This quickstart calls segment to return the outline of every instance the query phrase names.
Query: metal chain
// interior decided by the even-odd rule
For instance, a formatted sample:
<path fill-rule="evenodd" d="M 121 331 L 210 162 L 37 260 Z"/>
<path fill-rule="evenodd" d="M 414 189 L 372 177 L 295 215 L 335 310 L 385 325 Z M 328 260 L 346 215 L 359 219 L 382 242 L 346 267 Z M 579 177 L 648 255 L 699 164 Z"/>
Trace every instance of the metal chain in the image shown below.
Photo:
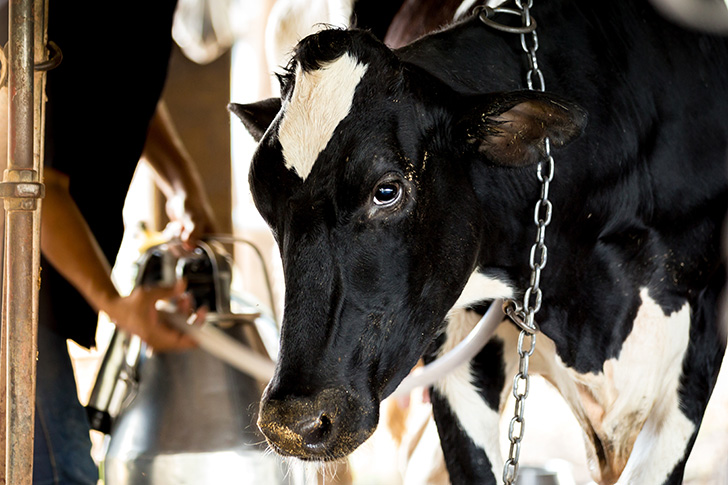
<path fill-rule="evenodd" d="M 514 376 L 513 383 L 513 395 L 515 399 L 515 406 L 514 415 L 510 421 L 508 437 L 510 442 L 509 453 L 509 458 L 504 462 L 503 477 L 504 484 L 510 485 L 514 483 L 518 474 L 521 443 L 525 432 L 525 400 L 528 395 L 530 387 L 530 377 L 528 372 L 529 360 L 535 349 L 536 337 L 536 333 L 529 333 L 525 331 L 521 331 L 518 338 L 519 372 Z M 528 350 L 524 350 L 525 348 L 524 343 L 528 337 L 530 340 Z"/>
<path fill-rule="evenodd" d="M 531 270 L 530 286 L 524 293 L 522 306 L 512 300 L 506 303 L 507 312 L 524 331 L 533 334 L 539 330 L 534 320 L 534 315 L 539 311 L 542 301 L 542 292 L 540 287 L 541 273 L 546 264 L 548 252 L 545 243 L 545 232 L 552 219 L 552 205 L 549 199 L 549 189 L 554 177 L 555 167 L 554 160 L 551 154 L 550 141 L 547 137 L 544 141 L 545 158 L 539 161 L 537 168 L 537 176 L 541 186 L 541 195 L 534 208 L 534 222 L 537 228 L 536 241 L 531 249 L 529 263 Z M 545 91 L 545 83 L 543 74 L 538 65 L 536 53 L 539 47 L 537 34 L 535 30 L 530 33 L 530 44 L 528 34 L 520 34 L 522 50 L 528 55 L 529 67 L 526 76 L 527 85 L 530 90 Z M 528 0 L 528 4 L 523 4 L 521 0 L 516 0 L 516 4 L 522 11 L 522 18 L 524 25 L 529 25 L 531 21 L 530 10 L 533 4 L 533 0 Z M 538 85 L 534 86 L 534 77 L 538 81 Z"/>
<path fill-rule="evenodd" d="M 542 304 L 541 273 L 546 264 L 548 252 L 545 242 L 546 227 L 550 224 L 552 217 L 552 205 L 549 199 L 549 188 L 554 176 L 555 165 L 551 153 L 550 139 L 545 138 L 545 158 L 537 164 L 537 176 L 541 186 L 541 195 L 534 208 L 534 222 L 537 228 L 536 241 L 530 251 L 529 265 L 531 269 L 530 284 L 524 294 L 522 303 L 514 300 L 507 300 L 504 304 L 504 311 L 521 329 L 518 341 L 519 369 L 513 380 L 513 395 L 516 400 L 513 418 L 510 423 L 508 436 L 510 443 L 509 454 L 503 469 L 503 481 L 505 485 L 512 485 L 518 477 L 520 450 L 525 430 L 525 401 L 530 389 L 529 360 L 535 349 L 536 333 L 540 330 L 534 319 Z M 534 1 L 514 0 L 521 17 L 523 26 L 519 31 L 522 49 L 527 55 L 529 68 L 526 74 L 527 87 L 531 90 L 545 91 L 546 87 L 543 74 L 538 65 L 537 52 L 539 46 L 535 20 L 529 15 Z M 510 9 L 484 10 L 477 14 L 486 25 L 508 32 L 514 31 L 494 22 L 490 17 L 495 13 L 515 13 Z"/>

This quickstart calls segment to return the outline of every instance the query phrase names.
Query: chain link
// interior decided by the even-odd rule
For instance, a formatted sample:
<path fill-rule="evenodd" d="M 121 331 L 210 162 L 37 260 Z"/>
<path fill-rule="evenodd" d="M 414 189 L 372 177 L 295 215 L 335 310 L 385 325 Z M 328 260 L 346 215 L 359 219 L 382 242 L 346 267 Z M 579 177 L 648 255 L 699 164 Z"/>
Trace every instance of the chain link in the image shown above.
<path fill-rule="evenodd" d="M 515 399 L 514 414 L 510 423 L 508 436 L 510 444 L 508 457 L 504 463 L 503 474 L 503 484 L 508 485 L 514 484 L 518 475 L 520 450 L 525 431 L 525 401 L 530 389 L 529 360 L 535 349 L 536 334 L 539 330 L 534 318 L 541 307 L 543 295 L 540 287 L 542 271 L 547 263 L 548 253 L 545 241 L 546 227 L 551 223 L 553 206 L 549 199 L 549 190 L 555 174 L 555 166 L 551 151 L 550 139 L 545 138 L 545 157 L 537 164 L 537 177 L 541 185 L 540 197 L 534 208 L 534 223 L 537 228 L 536 241 L 530 250 L 529 265 L 531 272 L 529 286 L 524 294 L 522 302 L 507 300 L 503 306 L 504 311 L 521 329 L 518 341 L 519 369 L 513 380 L 513 395 Z M 531 16 L 530 10 L 533 5 L 533 0 L 514 0 L 521 17 L 523 26 L 520 31 L 521 46 L 528 58 L 528 70 L 526 74 L 526 83 L 529 90 L 545 91 L 546 87 L 543 74 L 538 65 L 537 54 L 539 43 L 535 27 L 536 22 Z M 493 19 L 483 20 L 484 15 L 479 15 L 485 24 L 495 28 Z"/>
<path fill-rule="evenodd" d="M 519 335 L 518 345 L 519 363 L 519 371 L 513 378 L 513 395 L 515 399 L 515 406 L 514 415 L 510 421 L 508 437 L 510 443 L 508 459 L 504 462 L 503 477 L 504 484 L 510 485 L 514 483 L 518 474 L 521 443 L 525 433 L 525 401 L 530 391 L 530 377 L 528 372 L 529 360 L 535 349 L 536 335 L 521 331 Z M 529 338 L 529 346 L 524 346 L 525 340 Z"/>

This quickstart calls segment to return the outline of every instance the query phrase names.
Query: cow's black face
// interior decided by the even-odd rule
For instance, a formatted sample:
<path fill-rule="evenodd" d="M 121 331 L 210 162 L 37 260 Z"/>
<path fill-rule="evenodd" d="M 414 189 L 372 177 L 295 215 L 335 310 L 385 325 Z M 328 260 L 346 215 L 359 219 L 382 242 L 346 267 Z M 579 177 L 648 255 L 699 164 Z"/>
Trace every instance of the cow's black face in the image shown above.
<path fill-rule="evenodd" d="M 286 287 L 285 307 L 278 367 L 261 403 L 259 426 L 271 445 L 280 453 L 306 459 L 335 459 L 351 452 L 371 435 L 377 425 L 379 401 L 392 392 L 430 345 L 478 263 L 488 215 L 472 188 L 471 163 L 510 165 L 529 163 L 553 118 L 572 119 L 563 112 L 569 108 L 544 97 L 519 94 L 486 96 L 474 113 L 473 99 L 462 100 L 423 73 L 400 63 L 392 52 L 362 32 L 326 31 L 305 39 L 297 50 L 291 75 L 283 87 L 283 102 L 274 119 L 252 105 L 231 107 L 249 125 L 264 119 L 263 127 L 250 130 L 261 135 L 269 123 L 252 164 L 250 179 L 256 205 L 273 230 L 281 250 Z M 571 120 L 550 134 L 559 144 L 580 130 Z"/>

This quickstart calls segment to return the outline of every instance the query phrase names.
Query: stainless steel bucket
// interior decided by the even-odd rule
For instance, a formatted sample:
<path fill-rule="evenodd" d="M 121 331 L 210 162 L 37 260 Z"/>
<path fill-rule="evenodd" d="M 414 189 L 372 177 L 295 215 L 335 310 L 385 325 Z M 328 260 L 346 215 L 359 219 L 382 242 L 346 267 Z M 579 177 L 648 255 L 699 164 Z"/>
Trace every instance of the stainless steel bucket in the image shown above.
<path fill-rule="evenodd" d="M 91 415 L 103 416 L 105 425 L 111 422 L 107 450 L 103 466 L 104 485 L 224 485 L 295 484 L 303 482 L 277 455 L 266 451 L 265 443 L 255 424 L 259 401 L 264 384 L 237 370 L 202 349 L 173 353 L 149 353 L 129 346 L 129 337 L 120 336 L 101 367 L 89 407 Z M 170 243 L 151 248 L 140 261 L 137 284 L 170 284 L 176 278 L 185 277 L 196 301 L 211 308 L 208 320 L 229 337 L 257 351 L 263 348 L 256 326 L 275 327 L 275 322 L 265 314 L 231 313 L 231 261 L 220 248 L 211 245 L 193 253 L 183 252 L 178 244 Z M 257 305 L 236 296 L 244 304 Z M 121 359 L 118 354 L 120 344 L 123 348 Z"/>
<path fill-rule="evenodd" d="M 288 483 L 286 467 L 275 454 L 265 452 L 264 440 L 257 432 L 255 421 L 261 390 L 258 383 L 202 350 L 180 353 L 155 354 L 141 364 L 139 389 L 130 405 L 121 411 L 112 429 L 104 466 L 105 485 L 170 485 L 279 484 Z M 234 335 L 241 329 L 233 327 L 227 333 Z"/>
<path fill-rule="evenodd" d="M 552 471 L 545 468 L 530 466 L 521 466 L 519 469 L 517 481 L 516 480 L 517 485 L 564 485 L 559 481 L 558 474 L 554 471 Z"/>

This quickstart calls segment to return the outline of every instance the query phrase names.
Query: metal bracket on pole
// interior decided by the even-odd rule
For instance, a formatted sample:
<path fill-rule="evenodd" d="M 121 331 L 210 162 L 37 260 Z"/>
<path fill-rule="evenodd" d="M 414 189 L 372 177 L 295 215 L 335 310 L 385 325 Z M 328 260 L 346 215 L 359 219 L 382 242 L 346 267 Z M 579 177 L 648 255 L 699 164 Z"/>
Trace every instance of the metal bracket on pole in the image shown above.
<path fill-rule="evenodd" d="M 43 198 L 45 194 L 45 186 L 41 183 L 37 182 L 38 174 L 35 170 L 6 170 L 4 176 L 4 181 L 0 183 L 0 198 L 4 199 L 5 210 L 36 210 L 37 206 L 37 199 Z"/>

